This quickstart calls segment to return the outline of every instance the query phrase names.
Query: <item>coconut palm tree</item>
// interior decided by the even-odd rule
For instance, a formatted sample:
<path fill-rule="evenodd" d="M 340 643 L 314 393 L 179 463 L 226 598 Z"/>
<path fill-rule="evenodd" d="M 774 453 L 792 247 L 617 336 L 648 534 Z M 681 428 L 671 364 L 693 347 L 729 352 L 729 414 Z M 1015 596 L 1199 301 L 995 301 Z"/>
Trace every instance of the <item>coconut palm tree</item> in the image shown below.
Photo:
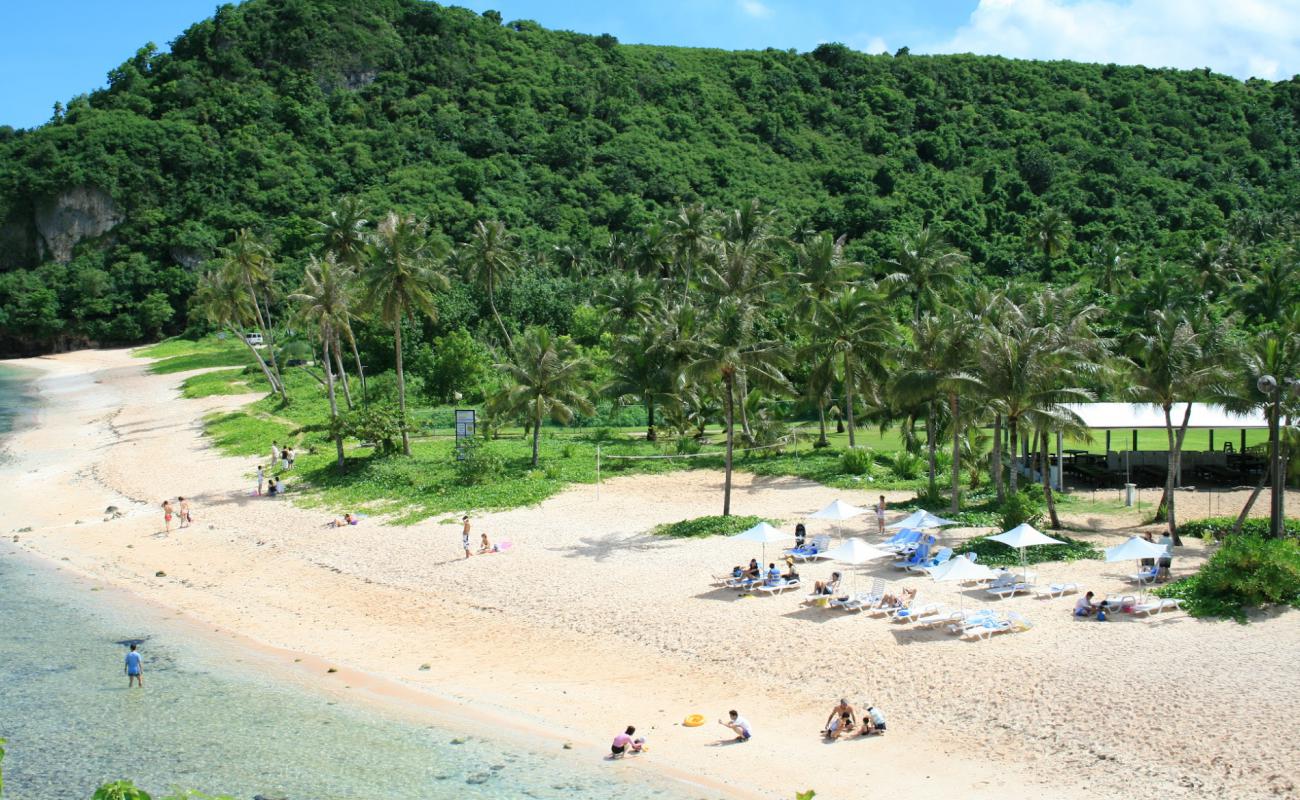
<path fill-rule="evenodd" d="M 730 510 L 734 440 L 734 420 L 739 373 L 746 371 L 752 379 L 774 386 L 789 387 L 781 370 L 788 357 L 784 343 L 755 339 L 749 314 L 739 299 L 725 296 L 719 301 L 705 336 L 696 341 L 693 357 L 686 369 L 687 376 L 697 380 L 721 383 L 724 411 L 724 430 L 726 441 L 723 516 L 729 516 Z"/>
<path fill-rule="evenodd" d="M 825 301 L 853 278 L 862 274 L 865 268 L 861 263 L 845 261 L 843 252 L 845 237 L 834 238 L 830 232 L 820 232 L 801 243 L 794 249 L 794 263 L 792 268 L 785 276 L 790 292 L 795 297 L 795 308 L 799 315 L 806 319 L 814 314 L 818 304 Z"/>
<path fill-rule="evenodd" d="M 959 268 L 966 261 L 966 257 L 948 244 L 942 233 L 926 226 L 913 235 L 900 237 L 894 258 L 885 262 L 895 270 L 887 275 L 880 282 L 894 294 L 902 294 L 911 297 L 913 322 L 919 321 L 922 310 L 933 310 L 944 293 L 956 286 L 959 279 Z"/>
<path fill-rule="evenodd" d="M 1130 346 L 1131 363 L 1130 378 L 1134 399 L 1158 405 L 1163 411 L 1168 444 L 1166 478 L 1163 502 L 1169 533 L 1175 544 L 1181 545 L 1177 530 L 1175 489 L 1180 468 L 1180 454 L 1190 418 L 1193 402 L 1227 379 L 1223 356 L 1223 331 L 1205 320 L 1192 318 L 1172 309 L 1156 309 L 1148 314 L 1146 327 L 1134 332 Z M 1185 404 L 1181 422 L 1174 422 L 1172 407 L 1180 401 Z"/>
<path fill-rule="evenodd" d="M 447 277 L 436 269 L 437 255 L 434 244 L 429 237 L 427 224 L 409 215 L 404 216 L 391 211 L 380 223 L 368 249 L 368 260 L 360 277 L 363 305 L 377 312 L 380 319 L 394 330 L 394 345 L 403 454 L 411 455 L 407 421 L 401 326 L 414 313 L 422 313 L 434 321 L 438 314 L 434 302 L 434 292 L 447 289 Z"/>
<path fill-rule="evenodd" d="M 349 317 L 347 288 L 344 282 L 347 269 L 336 264 L 333 255 L 321 259 L 312 257 L 305 270 L 301 287 L 288 298 L 299 305 L 299 316 L 307 323 L 316 328 L 322 350 L 322 362 L 331 417 L 333 436 L 336 444 L 337 466 L 341 472 L 345 467 L 342 431 L 339 426 L 339 411 L 335 391 L 335 379 L 331 359 L 331 353 L 337 358 L 340 338 L 339 332 Z"/>
<path fill-rule="evenodd" d="M 1063 252 L 1068 241 L 1070 224 L 1068 218 L 1058 209 L 1050 208 L 1045 210 L 1032 220 L 1029 237 L 1035 249 L 1043 256 L 1043 279 L 1050 277 L 1052 260 Z"/>
<path fill-rule="evenodd" d="M 347 271 L 339 275 L 350 296 L 356 273 L 364 266 L 371 234 L 367 230 L 368 220 L 362 204 L 354 197 L 343 197 L 325 219 L 317 221 L 315 239 L 320 247 L 322 256 L 332 254 L 338 266 Z M 342 322 L 340 333 L 348 341 L 364 395 L 366 391 L 366 378 L 351 322 L 352 314 Z M 335 355 L 348 407 L 353 408 L 349 383 L 342 365 L 342 358 L 336 347 Z"/>
<path fill-rule="evenodd" d="M 200 277 L 195 293 L 191 302 L 198 313 L 210 323 L 226 330 L 246 346 L 254 357 L 272 392 L 279 392 L 279 382 L 268 366 L 261 353 L 248 339 L 247 330 L 253 323 L 255 316 L 252 305 L 252 300 L 239 278 L 224 269 L 215 269 Z"/>
<path fill-rule="evenodd" d="M 1131 276 L 1131 272 L 1128 262 L 1128 256 L 1113 237 L 1108 237 L 1093 247 L 1092 254 L 1097 270 L 1097 286 L 1107 294 L 1114 295 Z"/>
<path fill-rule="evenodd" d="M 486 293 L 490 309 L 502 333 L 508 350 L 513 350 L 513 342 L 498 312 L 495 302 L 495 294 L 498 288 L 513 275 L 518 265 L 514 238 L 499 221 L 476 221 L 470 240 L 463 245 L 458 260 L 466 270 L 470 279 Z"/>
<path fill-rule="evenodd" d="M 823 361 L 836 362 L 842 378 L 845 395 L 845 413 L 850 447 L 855 447 L 855 389 L 872 377 L 879 377 L 883 372 L 883 363 L 894 335 L 893 323 L 887 314 L 881 313 L 883 298 L 872 284 L 858 284 L 842 289 L 817 306 L 813 319 L 812 343 L 801 352 L 801 358 L 816 363 Z"/>
<path fill-rule="evenodd" d="M 711 229 L 712 217 L 702 205 L 697 204 L 680 208 L 677 213 L 666 225 L 675 265 L 681 280 L 681 303 L 685 303 L 688 297 L 696 266 L 716 242 Z"/>
<path fill-rule="evenodd" d="M 589 397 L 596 391 L 587 376 L 591 366 L 587 360 L 579 356 L 575 345 L 566 338 L 557 337 L 544 327 L 530 327 L 521 337 L 508 362 L 496 365 L 511 382 L 494 398 L 505 414 L 524 414 L 530 422 L 532 429 L 532 466 L 538 465 L 540 427 L 545 415 L 562 424 L 571 421 L 576 411 L 589 414 L 595 411 Z"/>
<path fill-rule="evenodd" d="M 666 334 L 664 328 L 649 322 L 637 332 L 624 335 L 618 339 L 615 352 L 617 356 L 612 365 L 614 373 L 612 379 L 603 391 L 618 397 L 635 396 L 645 405 L 648 419 L 646 441 L 656 441 L 655 412 L 657 402 L 673 390 L 673 381 L 671 362 L 671 353 L 665 340 Z"/>
<path fill-rule="evenodd" d="M 269 248 L 247 229 L 240 229 L 230 245 L 220 250 L 221 268 L 245 288 L 248 293 L 255 323 L 269 354 L 271 371 L 275 376 L 272 389 L 279 393 L 283 402 L 289 401 L 277 359 L 275 338 L 269 315 L 269 302 L 264 312 L 263 303 L 264 295 L 269 292 L 273 269 Z"/>

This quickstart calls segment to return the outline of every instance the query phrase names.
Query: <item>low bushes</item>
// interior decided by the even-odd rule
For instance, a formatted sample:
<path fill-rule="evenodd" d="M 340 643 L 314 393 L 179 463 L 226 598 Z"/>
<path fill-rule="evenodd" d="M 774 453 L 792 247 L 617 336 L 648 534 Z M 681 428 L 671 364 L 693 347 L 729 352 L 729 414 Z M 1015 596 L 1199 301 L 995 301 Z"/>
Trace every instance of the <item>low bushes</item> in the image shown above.
<path fill-rule="evenodd" d="M 1206 540 L 1221 539 L 1231 534 L 1236 521 L 1236 517 L 1214 517 L 1184 522 L 1177 527 L 1180 537 L 1199 537 Z M 1266 518 L 1252 517 L 1245 520 L 1240 531 L 1240 535 L 1265 537 L 1269 535 L 1270 521 Z M 1289 518 L 1285 523 L 1285 528 L 1292 533 L 1300 532 L 1300 519 Z"/>
<path fill-rule="evenodd" d="M 1025 549 L 1027 563 L 1066 562 L 1087 559 L 1101 559 L 1102 552 L 1092 544 L 1053 532 L 1052 537 L 1061 540 L 1064 544 L 1029 547 Z M 954 551 L 958 554 L 972 552 L 978 554 L 978 563 L 990 566 L 1011 566 L 1020 564 L 1020 555 L 1018 550 L 1009 547 L 999 542 L 991 541 L 986 535 L 969 540 Z"/>
<path fill-rule="evenodd" d="M 1156 590 L 1158 596 L 1178 598 L 1186 611 L 1194 616 L 1228 617 L 1244 624 L 1247 610 L 1283 605 L 1300 608 L 1300 541 L 1294 538 L 1272 539 L 1255 536 L 1229 536 L 1221 547 L 1196 574 Z"/>
<path fill-rule="evenodd" d="M 653 534 L 681 538 L 696 538 L 720 535 L 733 535 L 752 527 L 763 521 L 759 516 L 706 516 L 660 525 L 653 529 Z"/>

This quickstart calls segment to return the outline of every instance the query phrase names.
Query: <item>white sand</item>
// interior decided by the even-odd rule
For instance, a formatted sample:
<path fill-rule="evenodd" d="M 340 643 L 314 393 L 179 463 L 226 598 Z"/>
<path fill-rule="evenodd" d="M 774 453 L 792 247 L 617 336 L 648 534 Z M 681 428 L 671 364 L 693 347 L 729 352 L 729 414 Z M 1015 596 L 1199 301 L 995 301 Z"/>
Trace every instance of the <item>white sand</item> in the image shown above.
<path fill-rule="evenodd" d="M 201 416 L 251 398 L 177 399 L 182 375 L 150 376 L 126 351 L 97 351 L 16 362 L 41 369 L 47 405 L 37 428 L 16 437 L 20 463 L 6 467 L 5 531 L 32 525 L 18 540 L 27 549 L 261 642 L 420 689 L 413 697 L 449 701 L 602 757 L 614 732 L 631 723 L 649 734 L 656 747 L 648 756 L 610 768 L 678 771 L 741 796 L 787 797 L 805 787 L 831 798 L 872 796 L 1005 798 L 1010 793 L 1059 798 L 1299 797 L 1294 743 L 1300 739 L 1300 612 L 1268 614 L 1248 625 L 1194 620 L 1181 613 L 1101 624 L 1069 617 L 1074 598 L 992 601 L 878 565 L 857 570 L 860 585 L 882 574 L 937 601 L 1018 610 L 1034 622 L 1033 630 L 974 644 L 876 619 L 801 607 L 802 594 L 749 598 L 709 589 L 709 575 L 759 555 L 758 548 L 724 540 L 664 540 L 647 534 L 658 523 L 719 512 L 721 475 L 711 472 L 620 478 L 601 487 L 577 486 L 535 507 L 477 517 L 474 529 L 514 543 L 509 553 L 462 559 L 458 523 L 387 527 L 373 519 L 340 531 L 322 527 L 330 514 L 248 494 L 255 462 L 218 456 L 200 437 Z M 738 476 L 732 511 L 794 521 L 837 497 L 868 507 L 873 493 L 832 490 L 805 481 Z M 891 727 L 887 737 L 823 744 L 817 733 L 838 696 L 884 708 Z M 1039 566 L 1040 581 L 1069 580 L 1103 594 L 1120 592 L 1135 565 L 1084 562 Z M 1123 540 L 1137 516 L 1083 514 L 1075 521 L 1103 546 Z M 160 537 L 162 495 L 192 497 L 196 526 Z M 719 745 L 726 732 L 712 721 L 734 706 L 752 721 L 757 737 L 746 745 Z M 1204 545 L 1192 541 L 1177 554 L 1175 574 L 1193 570 L 1205 556 Z M 698 711 L 711 720 L 703 729 L 680 728 L 681 718 Z M 100 521 L 110 502 L 130 512 L 123 520 Z M 1178 497 L 1185 517 L 1204 496 L 1188 492 Z M 831 565 L 801 567 L 805 580 L 828 576 Z M 1214 500 L 1237 509 L 1244 492 Z M 946 533 L 949 542 L 983 530 Z M 831 528 L 809 523 L 810 535 Z"/>

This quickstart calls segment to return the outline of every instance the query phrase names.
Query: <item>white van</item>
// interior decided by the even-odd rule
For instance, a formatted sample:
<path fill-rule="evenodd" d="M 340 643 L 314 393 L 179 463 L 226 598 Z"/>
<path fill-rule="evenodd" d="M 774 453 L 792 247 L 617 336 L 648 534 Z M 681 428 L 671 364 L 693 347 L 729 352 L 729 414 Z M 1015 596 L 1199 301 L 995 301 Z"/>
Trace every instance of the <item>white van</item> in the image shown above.
<path fill-rule="evenodd" d="M 263 345 L 263 338 L 260 332 L 245 333 L 245 339 L 248 344 L 254 346 L 259 346 Z"/>

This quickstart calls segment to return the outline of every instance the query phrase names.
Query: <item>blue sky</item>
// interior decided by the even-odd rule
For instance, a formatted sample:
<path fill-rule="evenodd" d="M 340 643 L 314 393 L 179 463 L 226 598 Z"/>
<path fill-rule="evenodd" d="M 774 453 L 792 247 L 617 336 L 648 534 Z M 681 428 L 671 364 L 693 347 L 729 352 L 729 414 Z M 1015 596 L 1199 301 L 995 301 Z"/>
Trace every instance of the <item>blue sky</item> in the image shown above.
<path fill-rule="evenodd" d="M 506 20 L 533 19 L 547 27 L 616 35 L 623 42 L 738 48 L 794 48 L 804 52 L 825 41 L 838 41 L 867 52 L 893 51 L 904 45 L 918 53 L 973 52 L 1023 58 L 1064 59 L 1185 68 L 1207 67 L 1233 76 L 1281 80 L 1300 73 L 1300 0 L 847 0 L 462 0 L 461 4 L 479 11 L 496 8 Z M 0 0 L 0 123 L 26 128 L 48 121 L 53 103 L 104 85 L 106 74 L 150 40 L 163 47 L 191 23 L 212 14 L 216 0 Z"/>

